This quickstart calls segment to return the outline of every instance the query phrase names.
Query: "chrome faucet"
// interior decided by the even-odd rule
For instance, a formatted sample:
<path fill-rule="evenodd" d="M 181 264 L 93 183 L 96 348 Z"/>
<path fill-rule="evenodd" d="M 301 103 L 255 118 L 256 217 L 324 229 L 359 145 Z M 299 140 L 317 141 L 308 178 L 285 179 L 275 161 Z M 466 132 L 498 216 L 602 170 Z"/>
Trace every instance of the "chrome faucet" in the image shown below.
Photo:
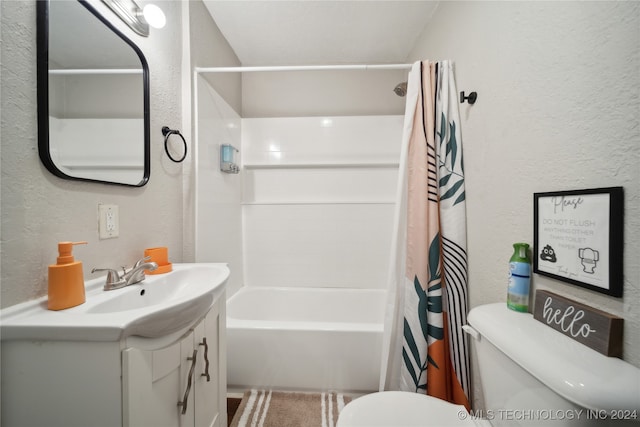
<path fill-rule="evenodd" d="M 106 291 L 122 288 L 134 284 L 139 283 L 145 279 L 144 270 L 155 271 L 158 267 L 157 263 L 153 262 L 146 262 L 151 258 L 148 256 L 137 261 L 133 267 L 128 271 L 123 266 L 123 273 L 121 277 L 117 270 L 108 268 L 96 268 L 92 269 L 92 273 L 103 271 L 107 271 L 106 281 L 103 289 Z"/>
<path fill-rule="evenodd" d="M 158 266 L 156 262 L 147 262 L 152 258 L 149 256 L 147 256 L 137 261 L 133 268 L 128 272 L 125 271 L 122 277 L 126 282 L 125 286 L 138 283 L 144 280 L 145 276 L 144 271 L 147 270 L 152 271 L 156 270 Z"/>

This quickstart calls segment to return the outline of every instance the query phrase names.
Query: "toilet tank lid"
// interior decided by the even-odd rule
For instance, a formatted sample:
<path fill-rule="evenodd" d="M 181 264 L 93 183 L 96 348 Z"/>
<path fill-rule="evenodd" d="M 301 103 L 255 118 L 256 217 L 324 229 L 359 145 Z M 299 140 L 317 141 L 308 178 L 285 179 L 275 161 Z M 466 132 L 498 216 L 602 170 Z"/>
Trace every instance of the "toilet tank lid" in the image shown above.
<path fill-rule="evenodd" d="M 584 408 L 606 410 L 623 409 L 640 410 L 640 369 L 617 358 L 605 356 L 534 319 L 531 314 L 509 310 L 504 302 L 475 307 L 468 314 L 468 324 L 480 334 L 480 339 L 486 339 L 516 363 L 548 387 L 564 398 Z"/>

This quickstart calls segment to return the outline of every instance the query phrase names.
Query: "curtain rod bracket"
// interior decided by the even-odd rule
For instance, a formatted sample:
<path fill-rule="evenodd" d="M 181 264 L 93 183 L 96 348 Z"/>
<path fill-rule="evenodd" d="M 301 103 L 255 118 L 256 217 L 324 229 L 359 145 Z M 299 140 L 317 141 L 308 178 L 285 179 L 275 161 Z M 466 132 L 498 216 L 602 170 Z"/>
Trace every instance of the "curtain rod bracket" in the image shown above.
<path fill-rule="evenodd" d="M 477 92 L 472 92 L 467 96 L 465 96 L 465 92 L 463 91 L 461 92 L 460 93 L 460 103 L 464 103 L 466 99 L 470 105 L 472 105 L 476 102 L 477 98 Z"/>

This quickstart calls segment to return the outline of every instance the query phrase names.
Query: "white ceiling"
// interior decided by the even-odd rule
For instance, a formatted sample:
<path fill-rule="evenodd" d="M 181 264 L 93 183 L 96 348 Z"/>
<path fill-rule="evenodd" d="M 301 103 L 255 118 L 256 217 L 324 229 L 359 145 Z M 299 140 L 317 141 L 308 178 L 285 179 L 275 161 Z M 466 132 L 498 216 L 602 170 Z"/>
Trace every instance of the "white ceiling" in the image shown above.
<path fill-rule="evenodd" d="M 438 1 L 414 0 L 290 0 L 286 1 L 278 0 L 204 0 L 206 7 L 243 65 L 248 66 L 273 65 L 367 64 L 386 63 L 404 63 L 419 36 L 437 7 Z"/>

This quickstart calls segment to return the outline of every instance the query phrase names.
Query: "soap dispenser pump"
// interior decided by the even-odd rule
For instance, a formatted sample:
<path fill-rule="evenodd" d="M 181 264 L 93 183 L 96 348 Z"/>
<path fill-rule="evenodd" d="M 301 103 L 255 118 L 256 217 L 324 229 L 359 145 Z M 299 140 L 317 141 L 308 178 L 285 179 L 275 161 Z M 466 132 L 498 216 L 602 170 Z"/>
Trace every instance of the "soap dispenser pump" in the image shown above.
<path fill-rule="evenodd" d="M 86 301 L 82 262 L 75 260 L 72 253 L 73 245 L 88 243 L 83 241 L 81 242 L 59 242 L 58 247 L 59 254 L 57 258 L 57 264 L 50 264 L 48 270 L 48 310 L 60 310 L 76 306 L 82 304 Z"/>

